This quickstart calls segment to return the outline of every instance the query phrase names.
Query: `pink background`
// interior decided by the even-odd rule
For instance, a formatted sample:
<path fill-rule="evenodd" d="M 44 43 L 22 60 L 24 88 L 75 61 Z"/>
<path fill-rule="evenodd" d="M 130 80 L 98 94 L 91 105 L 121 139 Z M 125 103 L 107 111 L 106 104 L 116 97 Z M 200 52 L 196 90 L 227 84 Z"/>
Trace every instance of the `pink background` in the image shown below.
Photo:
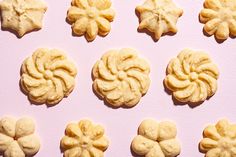
<path fill-rule="evenodd" d="M 1 116 L 8 115 L 19 117 L 25 115 L 32 116 L 37 123 L 37 131 L 41 138 L 41 148 L 36 157 L 43 157 L 49 156 L 54 157 L 62 156 L 59 147 L 60 140 L 63 135 L 66 124 L 71 121 L 78 121 L 83 118 L 88 118 L 103 125 L 110 140 L 110 145 L 105 154 L 108 157 L 125 157 L 132 156 L 130 149 L 130 144 L 134 136 L 141 121 L 146 118 L 151 117 L 157 120 L 172 120 L 176 122 L 178 129 L 178 137 L 181 141 L 182 149 L 180 157 L 198 157 L 205 156 L 198 151 L 198 143 L 202 137 L 202 131 L 205 126 L 210 123 L 214 123 L 222 117 L 226 117 L 231 121 L 236 123 L 236 106 L 235 102 L 236 90 L 235 79 L 236 81 L 236 40 L 231 38 L 220 44 L 215 41 L 214 37 L 207 37 L 203 35 L 202 30 L 203 25 L 199 23 L 198 18 L 199 11 L 202 9 L 203 0 L 174 0 L 184 11 L 183 16 L 179 19 L 178 24 L 179 32 L 173 36 L 164 36 L 158 42 L 154 42 L 146 33 L 137 33 L 138 20 L 134 11 L 136 6 L 143 3 L 143 0 L 113 0 L 113 7 L 117 13 L 110 33 L 106 38 L 97 37 L 93 42 L 89 43 L 82 37 L 73 37 L 71 34 L 71 26 L 65 22 L 66 14 L 67 10 L 70 5 L 70 0 L 61 0 L 57 2 L 54 0 L 47 0 L 48 8 L 44 20 L 44 26 L 42 30 L 25 35 L 23 38 L 19 39 L 12 33 L 5 31 L 0 31 L 0 67 L 1 75 L 0 80 Z M 96 97 L 92 91 L 91 69 L 93 65 L 101 56 L 106 51 L 110 49 L 128 47 L 137 49 L 149 62 L 151 66 L 151 85 L 147 94 L 143 97 L 138 105 L 130 109 L 113 109 L 108 107 L 100 100 Z M 27 56 L 31 55 L 34 50 L 41 47 L 58 48 L 64 50 L 76 62 L 78 69 L 77 81 L 75 89 L 68 98 L 64 99 L 56 106 L 48 108 L 44 105 L 38 106 L 30 104 L 26 96 L 19 90 L 20 68 L 22 62 Z M 218 81 L 218 91 L 210 100 L 195 108 L 191 108 L 187 105 L 174 105 L 171 96 L 165 92 L 162 82 L 165 76 L 165 70 L 168 63 L 171 58 L 176 56 L 178 52 L 187 47 L 194 49 L 199 49 L 207 51 L 218 66 L 220 71 L 220 77 Z"/>

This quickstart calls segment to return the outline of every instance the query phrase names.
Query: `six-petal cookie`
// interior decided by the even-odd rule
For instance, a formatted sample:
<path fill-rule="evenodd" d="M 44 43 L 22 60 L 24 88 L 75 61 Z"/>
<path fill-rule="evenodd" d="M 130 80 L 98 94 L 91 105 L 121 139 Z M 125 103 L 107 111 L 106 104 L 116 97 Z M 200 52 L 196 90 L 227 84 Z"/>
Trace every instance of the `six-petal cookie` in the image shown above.
<path fill-rule="evenodd" d="M 26 33 L 37 29 L 41 29 L 42 27 L 42 22 L 43 16 L 47 9 L 46 5 L 43 1 L 39 0 L 3 0 L 0 4 L 0 8 L 2 16 L 2 27 L 10 29 L 16 31 L 19 37 L 21 37 Z"/>

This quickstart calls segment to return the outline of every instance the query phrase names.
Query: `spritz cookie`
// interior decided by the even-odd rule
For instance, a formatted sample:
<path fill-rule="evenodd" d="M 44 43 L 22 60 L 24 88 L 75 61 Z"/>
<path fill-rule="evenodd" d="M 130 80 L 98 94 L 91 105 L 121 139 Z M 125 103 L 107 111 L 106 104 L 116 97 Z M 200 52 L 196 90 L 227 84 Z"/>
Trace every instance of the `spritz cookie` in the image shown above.
<path fill-rule="evenodd" d="M 132 150 L 138 155 L 148 157 L 174 157 L 180 154 L 181 149 L 180 142 L 176 139 L 177 131 L 175 124 L 171 122 L 167 121 L 159 122 L 159 123 L 154 120 L 150 119 L 148 119 L 143 121 L 140 125 L 138 130 L 138 134 L 133 140 L 131 146 Z"/>
<path fill-rule="evenodd" d="M 175 33 L 177 32 L 177 28 L 176 24 L 179 17 L 183 15 L 183 10 L 177 7 L 172 1 L 173 0 L 146 0 L 143 5 L 139 6 L 136 7 L 136 11 L 140 14 L 140 23 L 138 29 L 143 30 L 141 29 L 146 29 L 152 33 L 154 34 L 154 38 L 157 40 L 164 34 L 168 33 L 169 32 Z"/>
<path fill-rule="evenodd" d="M 29 57 L 23 62 L 21 70 L 22 75 L 20 80 L 23 91 L 27 93 L 30 100 L 36 103 L 42 104 L 45 103 L 48 105 L 53 105 L 59 103 L 63 98 L 68 96 L 74 88 L 75 84 L 75 79 L 77 72 L 77 70 L 73 62 L 67 58 L 65 53 L 59 50 L 55 49 L 40 48 L 35 51 L 32 56 Z"/>
<path fill-rule="evenodd" d="M 189 49 L 185 49 L 180 52 L 178 56 L 170 61 L 167 70 L 167 75 L 164 81 L 165 86 L 173 93 L 174 98 L 181 102 L 186 102 L 197 103 L 205 101 L 209 97 L 215 94 L 217 90 L 217 81 L 219 73 L 217 66 L 213 63 L 208 54 L 204 52 L 200 51 L 196 51 Z"/>
<path fill-rule="evenodd" d="M 110 22 L 112 22 L 115 16 L 115 12 L 114 11 L 111 7 L 111 3 L 112 4 L 110 0 L 72 0 L 71 6 L 68 11 L 67 14 L 67 19 L 72 25 L 72 27 L 73 33 L 80 36 L 85 35 L 86 39 L 89 41 L 93 41 L 96 37 L 97 35 L 104 36 L 105 36 L 110 32 L 111 28 Z"/>
<path fill-rule="evenodd" d="M 201 10 L 200 15 L 200 22 L 205 23 L 204 28 L 205 32 L 209 35 L 215 35 L 216 38 L 221 40 L 225 40 L 230 36 L 228 35 L 235 36 L 236 36 L 236 17 L 235 19 L 236 11 L 236 1 L 234 0 L 205 0 L 204 5 L 204 9 Z"/>
<path fill-rule="evenodd" d="M 44 1 L 40 0 L 3 0 L 0 4 L 0 8 L 2 16 L 2 27 L 5 28 L 10 29 L 16 32 L 19 37 L 21 37 L 26 33 L 35 30 L 41 29 L 42 27 L 42 22 L 43 16 L 47 9 L 47 6 Z"/>
<path fill-rule="evenodd" d="M 150 84 L 150 80 L 149 76 L 150 68 L 148 62 L 138 56 L 137 52 L 133 49 L 128 48 L 124 48 L 120 50 L 111 50 L 107 52 L 102 56 L 100 60 L 97 61 L 93 68 L 92 74 L 94 79 L 93 86 L 96 93 L 112 106 L 117 107 L 123 106 L 130 107 L 135 106 L 139 102 L 141 98 L 148 90 Z"/>
<path fill-rule="evenodd" d="M 15 118 L 9 117 L 5 117 L 1 119 L 0 120 L 0 151 L 3 155 L 5 157 L 24 157 L 33 156 L 39 151 L 40 147 L 40 141 L 38 137 L 34 132 L 35 132 L 35 125 L 32 119 L 30 118 L 25 117 L 18 120 L 13 119 Z"/>
<path fill-rule="evenodd" d="M 65 131 L 65 135 L 61 140 L 61 148 L 63 149 L 65 157 L 103 157 L 104 155 L 104 151 L 108 148 L 109 142 L 107 138 L 104 134 L 104 128 L 100 125 L 93 124 L 90 120 L 82 120 L 78 123 L 72 123 L 68 124 Z"/>
<path fill-rule="evenodd" d="M 200 141 L 199 147 L 201 152 L 206 154 L 206 157 L 235 157 L 236 155 L 236 124 L 230 124 L 228 120 L 225 119 L 221 119 L 216 125 L 208 125 L 204 130 L 203 134 L 204 138 Z"/>

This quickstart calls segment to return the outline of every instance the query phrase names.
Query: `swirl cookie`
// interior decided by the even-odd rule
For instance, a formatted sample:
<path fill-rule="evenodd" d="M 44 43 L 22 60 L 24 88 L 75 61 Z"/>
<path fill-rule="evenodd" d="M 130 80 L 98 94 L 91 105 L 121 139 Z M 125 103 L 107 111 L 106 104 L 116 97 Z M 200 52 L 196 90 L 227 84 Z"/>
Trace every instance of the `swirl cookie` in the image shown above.
<path fill-rule="evenodd" d="M 35 126 L 33 120 L 29 118 L 22 118 L 18 120 L 13 119 L 15 118 L 9 117 L 5 117 L 0 120 L 0 152 L 2 153 L 4 157 L 18 157 L 33 156 L 39 151 L 40 147 L 40 143 L 39 139 L 37 135 L 35 135 Z"/>
<path fill-rule="evenodd" d="M 107 138 L 104 134 L 104 130 L 102 126 L 93 124 L 91 121 L 87 120 L 81 120 L 78 124 L 76 123 L 72 123 L 68 124 L 65 131 L 65 135 L 61 140 L 61 147 L 64 151 L 64 156 L 67 157 L 73 157 L 71 156 L 78 157 L 103 157 L 104 155 L 104 151 L 108 148 L 109 142 Z"/>
<path fill-rule="evenodd" d="M 26 33 L 35 30 L 41 29 L 42 27 L 42 22 L 43 16 L 47 9 L 46 5 L 43 1 L 39 0 L 3 0 L 0 4 L 0 8 L 2 16 L 2 27 L 10 29 L 14 31 L 18 34 L 19 37 L 21 37 Z"/>
<path fill-rule="evenodd" d="M 230 36 L 228 35 L 235 36 L 236 36 L 236 17 L 235 19 L 236 11 L 236 4 L 235 0 L 205 0 L 204 5 L 204 9 L 202 9 L 199 15 L 200 18 L 200 22 L 205 24 L 204 27 L 205 32 L 209 35 L 213 35 L 214 34 L 216 38 L 221 40 L 225 40 Z"/>
<path fill-rule="evenodd" d="M 201 152 L 206 153 L 206 157 L 234 157 L 236 154 L 236 144 L 235 146 L 236 140 L 236 124 L 230 124 L 227 119 L 222 119 L 215 125 L 210 125 L 205 128 L 203 133 L 204 137 L 200 142 L 199 147 Z"/>
<path fill-rule="evenodd" d="M 181 149 L 179 141 L 176 138 L 177 131 L 176 127 L 174 123 L 168 121 L 164 121 L 159 123 L 154 120 L 150 119 L 148 119 L 143 121 L 140 125 L 138 130 L 138 134 L 133 140 L 131 144 L 131 147 L 134 152 L 138 155 L 148 157 L 174 157 L 180 154 Z"/>
<path fill-rule="evenodd" d="M 93 83 L 93 87 L 96 93 L 100 96 L 107 102 L 114 107 L 118 107 L 122 106 L 131 107 L 135 105 L 139 102 L 141 98 L 147 91 L 149 87 L 150 82 L 149 75 L 150 69 L 148 64 L 143 58 L 139 58 L 135 50 L 126 48 L 119 50 L 111 50 L 104 54 L 100 60 L 94 65 L 92 73 L 94 81 Z"/>
<path fill-rule="evenodd" d="M 167 68 L 167 75 L 164 81 L 166 87 L 173 92 L 174 98 L 181 102 L 187 102 L 196 103 L 205 101 L 209 97 L 215 94 L 217 90 L 217 81 L 219 74 L 218 68 L 217 67 L 206 53 L 198 51 L 194 51 L 189 49 L 184 49 L 186 50 L 181 51 L 177 57 L 172 59 L 169 64 Z"/>
<path fill-rule="evenodd" d="M 172 1 L 173 0 L 146 0 L 143 5 L 139 6 L 136 7 L 136 11 L 140 14 L 140 23 L 138 29 L 143 30 L 141 29 L 146 29 L 152 33 L 154 34 L 154 37 L 157 41 L 164 34 L 168 33 L 169 32 L 176 33 L 177 29 L 176 24 L 179 17 L 183 15 L 183 10 L 177 7 Z"/>
<path fill-rule="evenodd" d="M 59 103 L 62 99 L 70 94 L 74 88 L 75 84 L 75 79 L 77 72 L 75 65 L 68 59 L 64 53 L 56 49 L 52 49 L 40 48 L 35 51 L 32 56 L 28 57 L 22 64 L 21 73 L 22 73 L 20 82 L 22 87 L 23 91 L 27 93 L 30 100 L 40 104 L 45 103 L 49 105 L 53 105 Z"/>
<path fill-rule="evenodd" d="M 67 15 L 67 19 L 72 25 L 72 27 L 73 33 L 80 36 L 85 35 L 85 36 L 88 41 L 93 41 L 96 37 L 98 35 L 102 36 L 106 36 L 110 31 L 111 29 L 110 22 L 112 22 L 115 16 L 115 12 L 114 11 L 111 7 L 111 3 L 112 4 L 110 0 L 72 0 L 71 6 L 68 11 Z"/>

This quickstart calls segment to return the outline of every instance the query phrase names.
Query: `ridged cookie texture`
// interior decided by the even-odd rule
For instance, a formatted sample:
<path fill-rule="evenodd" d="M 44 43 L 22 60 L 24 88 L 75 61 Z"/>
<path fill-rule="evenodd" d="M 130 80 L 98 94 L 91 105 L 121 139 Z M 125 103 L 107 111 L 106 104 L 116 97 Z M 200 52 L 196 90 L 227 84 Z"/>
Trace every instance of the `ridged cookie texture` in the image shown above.
<path fill-rule="evenodd" d="M 217 90 L 217 80 L 219 76 L 219 72 L 217 66 L 213 63 L 208 54 L 204 52 L 200 51 L 195 51 L 190 49 L 186 49 L 181 51 L 177 57 L 172 59 L 169 64 L 167 68 L 167 75 L 165 79 L 164 78 L 164 83 L 167 88 L 173 92 L 173 96 L 180 102 L 186 102 L 197 103 L 205 101 L 209 97 L 215 94 Z"/>
<path fill-rule="evenodd" d="M 155 120 L 149 119 L 145 119 L 140 125 L 138 130 L 138 134 L 133 140 L 131 146 L 132 150 L 138 155 L 148 157 L 174 157 L 180 154 L 181 148 L 180 143 L 176 138 L 177 130 L 175 124 L 169 121 L 156 122 Z"/>
<path fill-rule="evenodd" d="M 138 56 L 136 50 L 128 48 L 124 48 L 119 50 L 111 50 L 107 52 L 103 55 L 99 61 L 97 61 L 93 68 L 92 72 L 94 81 L 93 83 L 93 87 L 96 93 L 112 106 L 117 107 L 123 106 L 130 107 L 135 106 L 139 102 L 141 98 L 148 90 L 150 84 L 150 80 L 149 76 L 150 68 L 147 62 L 143 59 Z"/>
<path fill-rule="evenodd" d="M 111 4 L 112 4 L 110 0 L 72 0 L 71 6 L 68 11 L 67 16 L 68 21 L 72 24 L 72 29 L 75 34 L 80 36 L 85 35 L 86 39 L 89 41 L 93 41 L 96 37 L 97 35 L 104 36 L 108 34 L 110 32 L 111 28 L 110 22 L 112 22 L 115 16 L 115 11 L 111 8 Z"/>
<path fill-rule="evenodd" d="M 174 4 L 172 0 L 146 0 L 143 5 L 139 6 L 136 7 L 136 11 L 140 14 L 140 23 L 138 28 L 141 29 L 146 29 L 153 33 L 154 37 L 157 41 L 163 34 L 170 32 L 175 33 L 177 32 L 177 28 L 176 24 L 179 17 L 183 15 L 183 10 L 179 8 Z"/>
<path fill-rule="evenodd" d="M 48 105 L 53 105 L 59 103 L 62 99 L 70 94 L 74 88 L 75 84 L 75 79 L 77 72 L 77 70 L 73 62 L 67 58 L 65 53 L 59 50 L 55 49 L 39 48 L 34 52 L 32 56 L 29 57 L 23 62 L 21 70 L 22 75 L 20 80 L 23 91 L 27 93 L 30 100 L 36 103 L 42 104 L 45 103 Z"/>
<path fill-rule="evenodd" d="M 3 28 L 7 28 L 13 30 L 17 33 L 19 37 L 21 37 L 26 33 L 37 29 L 41 29 L 42 27 L 42 22 L 43 16 L 47 9 L 47 6 L 45 2 L 40 0 L 3 0 L 0 4 L 0 8 L 2 16 L 2 26 Z"/>
<path fill-rule="evenodd" d="M 0 151 L 3 155 L 5 157 L 24 157 L 33 156 L 39 151 L 40 147 L 40 141 L 38 137 L 34 132 L 35 132 L 35 125 L 32 119 L 27 117 L 20 118 L 19 120 L 14 119 L 16 118 L 10 117 L 4 117 L 0 119 Z"/>
<path fill-rule="evenodd" d="M 66 128 L 65 135 L 61 140 L 61 147 L 64 151 L 64 156 L 67 157 L 103 157 L 104 155 L 104 151 L 108 148 L 109 142 L 107 138 L 104 134 L 104 128 L 100 125 L 93 124 L 90 120 L 82 120 L 78 123 L 72 123 L 68 124 Z"/>
<path fill-rule="evenodd" d="M 204 23 L 204 29 L 206 33 L 210 35 L 214 35 L 218 39 L 225 40 L 230 36 L 228 35 L 235 36 L 236 36 L 236 1 L 234 0 L 205 0 L 204 5 L 204 9 L 202 9 L 199 16 L 200 18 L 200 22 Z"/>
<path fill-rule="evenodd" d="M 228 120 L 224 119 L 222 119 L 215 125 L 208 125 L 204 130 L 203 134 L 204 138 L 200 141 L 199 147 L 201 151 L 201 152 L 206 153 L 206 157 L 235 157 L 236 155 L 236 124 L 230 124 Z"/>

